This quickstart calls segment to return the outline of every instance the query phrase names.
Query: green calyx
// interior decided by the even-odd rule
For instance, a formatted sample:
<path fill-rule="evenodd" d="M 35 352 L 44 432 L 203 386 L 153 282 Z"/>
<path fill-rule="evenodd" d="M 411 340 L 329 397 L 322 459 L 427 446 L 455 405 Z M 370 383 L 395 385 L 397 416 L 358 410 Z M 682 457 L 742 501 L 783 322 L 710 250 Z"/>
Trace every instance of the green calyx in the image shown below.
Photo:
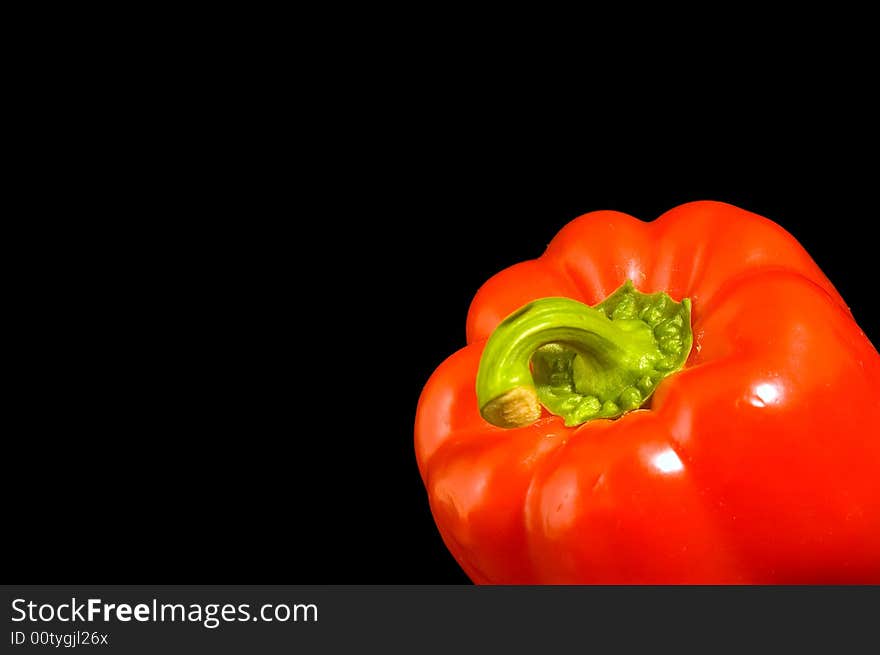
<path fill-rule="evenodd" d="M 593 308 L 569 298 L 553 297 L 536 300 L 517 310 L 500 323 L 487 342 L 480 362 L 476 384 L 477 397 L 482 416 L 489 422 L 500 427 L 511 428 L 530 424 L 541 416 L 541 405 L 551 413 L 563 417 L 566 426 L 576 426 L 593 419 L 618 417 L 643 405 L 663 378 L 681 369 L 687 360 L 693 343 L 689 299 L 676 303 L 664 292 L 646 294 L 636 290 L 630 280 Z"/>

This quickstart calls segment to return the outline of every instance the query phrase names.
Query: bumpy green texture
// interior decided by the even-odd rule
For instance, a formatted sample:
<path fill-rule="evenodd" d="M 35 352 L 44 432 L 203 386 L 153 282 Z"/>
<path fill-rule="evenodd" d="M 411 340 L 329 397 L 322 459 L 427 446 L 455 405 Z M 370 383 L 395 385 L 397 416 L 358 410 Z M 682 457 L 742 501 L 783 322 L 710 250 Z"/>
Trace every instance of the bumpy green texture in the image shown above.
<path fill-rule="evenodd" d="M 665 293 L 645 294 L 636 290 L 630 280 L 599 304 L 592 307 L 568 298 L 544 298 L 529 303 L 507 317 L 490 336 L 481 358 L 476 387 L 479 406 L 485 420 L 502 427 L 517 427 L 536 420 L 537 403 L 528 403 L 535 397 L 550 413 L 563 417 L 566 426 L 574 426 L 597 418 L 614 418 L 643 405 L 663 378 L 683 367 L 692 347 L 689 298 L 677 303 Z"/>

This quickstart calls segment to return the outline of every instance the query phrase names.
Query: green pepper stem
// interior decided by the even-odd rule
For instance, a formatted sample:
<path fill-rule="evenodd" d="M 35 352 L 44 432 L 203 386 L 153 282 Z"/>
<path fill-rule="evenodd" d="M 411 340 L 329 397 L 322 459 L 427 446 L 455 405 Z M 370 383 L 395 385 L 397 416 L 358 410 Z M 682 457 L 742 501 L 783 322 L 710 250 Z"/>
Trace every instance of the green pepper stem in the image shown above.
<path fill-rule="evenodd" d="M 476 383 L 477 398 L 482 416 L 492 424 L 507 428 L 524 426 L 538 420 L 543 405 L 550 413 L 563 417 L 566 425 L 574 426 L 596 418 L 614 418 L 644 405 L 661 379 L 683 367 L 691 348 L 690 302 L 687 298 L 676 304 L 666 293 L 643 294 L 628 281 L 595 308 L 568 298 L 543 298 L 527 304 L 502 321 L 487 341 L 480 363 Z"/>

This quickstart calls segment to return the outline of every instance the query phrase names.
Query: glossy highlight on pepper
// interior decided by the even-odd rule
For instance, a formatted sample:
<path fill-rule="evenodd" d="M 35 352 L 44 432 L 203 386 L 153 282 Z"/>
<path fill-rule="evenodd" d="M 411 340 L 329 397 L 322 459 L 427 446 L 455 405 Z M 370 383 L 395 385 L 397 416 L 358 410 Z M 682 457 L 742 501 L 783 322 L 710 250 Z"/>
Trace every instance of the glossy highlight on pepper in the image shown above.
<path fill-rule="evenodd" d="M 880 571 L 880 355 L 855 322 L 842 297 L 795 239 L 771 220 L 723 203 L 703 201 L 683 205 L 648 223 L 618 212 L 598 211 L 577 218 L 562 229 L 540 258 L 514 265 L 491 278 L 477 292 L 467 317 L 467 345 L 441 364 L 427 382 L 418 403 L 415 426 L 415 453 L 435 521 L 446 546 L 474 582 L 494 584 L 648 584 L 659 583 L 766 584 L 879 583 Z M 650 316 L 644 307 L 662 298 L 662 316 Z"/>

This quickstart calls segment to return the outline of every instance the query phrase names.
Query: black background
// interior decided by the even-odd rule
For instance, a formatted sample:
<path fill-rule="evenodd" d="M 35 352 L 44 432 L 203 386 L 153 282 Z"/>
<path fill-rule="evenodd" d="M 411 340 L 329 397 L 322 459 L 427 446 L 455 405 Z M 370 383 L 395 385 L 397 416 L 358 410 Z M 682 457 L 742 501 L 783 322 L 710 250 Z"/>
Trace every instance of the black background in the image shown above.
<path fill-rule="evenodd" d="M 708 126 L 687 124 L 697 108 L 675 123 L 651 119 L 649 110 L 612 121 L 613 110 L 593 113 L 561 97 L 552 105 L 572 108 L 562 128 L 554 111 L 535 113 L 478 96 L 427 105 L 426 94 L 348 114 L 337 101 L 311 109 L 325 120 L 246 120 L 211 122 L 197 110 L 192 121 L 144 122 L 138 132 L 123 120 L 116 138 L 85 142 L 59 129 L 64 146 L 49 180 L 34 191 L 35 214 L 21 243 L 27 261 L 13 280 L 27 298 L 20 353 L 27 362 L 10 399 L 26 416 L 10 433 L 4 467 L 7 556 L 15 582 L 201 584 L 467 583 L 434 528 L 412 449 L 412 427 L 418 394 L 432 370 L 464 343 L 465 315 L 474 292 L 493 272 L 537 255 L 566 222 L 587 211 L 614 208 L 648 220 L 685 201 L 714 198 L 770 217 L 796 236 L 834 283 L 873 343 L 880 341 L 874 286 L 877 218 L 875 180 L 861 158 L 874 147 L 860 120 L 813 123 L 809 133 L 786 127 L 793 111 L 748 105 L 722 116 L 712 104 Z"/>
<path fill-rule="evenodd" d="M 878 343 L 878 316 L 868 276 L 876 247 L 868 231 L 877 227 L 872 189 L 859 174 L 848 177 L 824 161 L 815 167 L 702 171 L 701 166 L 651 161 L 634 166 L 548 166 L 544 158 L 489 149 L 468 155 L 444 152 L 445 165 L 433 165 L 422 175 L 397 165 L 348 186 L 332 184 L 319 205 L 301 206 L 286 187 L 271 190 L 261 212 L 186 220 L 144 219 L 100 235 L 70 261 L 70 278 L 54 280 L 50 323 L 42 323 L 44 350 L 33 386 L 42 395 L 7 462 L 9 547 L 20 581 L 202 583 L 466 583 L 434 528 L 412 451 L 412 424 L 419 391 L 435 366 L 464 343 L 464 320 L 472 294 L 489 275 L 517 261 L 538 256 L 556 231 L 578 214 L 597 209 L 618 209 L 647 220 L 682 202 L 698 199 L 724 200 L 774 219 L 801 241 L 841 292 L 873 343 Z"/>

